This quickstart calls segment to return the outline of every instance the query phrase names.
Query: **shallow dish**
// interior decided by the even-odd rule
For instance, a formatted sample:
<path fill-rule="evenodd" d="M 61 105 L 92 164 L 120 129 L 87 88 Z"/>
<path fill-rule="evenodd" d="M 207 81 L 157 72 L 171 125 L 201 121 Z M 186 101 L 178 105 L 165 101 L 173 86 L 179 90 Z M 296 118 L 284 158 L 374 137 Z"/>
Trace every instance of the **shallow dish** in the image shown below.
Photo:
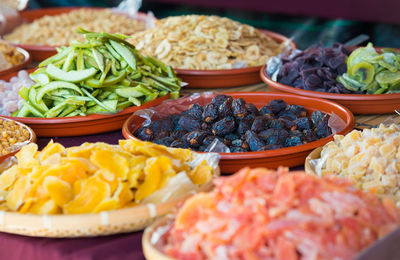
<path fill-rule="evenodd" d="M 198 70 L 176 69 L 175 70 L 180 78 L 185 82 L 190 84 L 186 87 L 193 88 L 214 88 L 233 87 L 237 86 L 255 84 L 261 82 L 259 75 L 259 71 L 262 66 L 254 66 L 256 67 L 251 67 L 239 69 L 217 70 Z M 275 40 L 280 43 L 287 41 L 289 42 L 289 46 L 293 49 L 297 47 L 295 43 L 290 39 L 280 34 L 265 30 L 259 29 L 260 32 L 269 36 Z"/>
<path fill-rule="evenodd" d="M 29 53 L 24 49 L 19 47 L 16 47 L 17 51 L 23 54 L 24 56 L 24 61 L 19 64 L 18 64 L 7 69 L 3 70 L 0 71 L 0 76 L 2 76 L 18 71 L 27 67 L 31 62 L 31 57 Z"/>
<path fill-rule="evenodd" d="M 400 93 L 386 94 L 336 94 L 324 92 L 320 92 L 300 89 L 290 86 L 282 84 L 272 80 L 265 72 L 266 64 L 261 69 L 259 73 L 261 78 L 269 87 L 275 91 L 279 91 L 284 92 L 305 96 L 318 98 L 322 98 L 334 101 L 346 107 L 351 110 L 355 114 L 379 114 L 394 113 L 394 109 L 399 109 L 400 99 Z"/>
<path fill-rule="evenodd" d="M 258 152 L 230 153 L 221 153 L 220 166 L 222 173 L 232 173 L 240 169 L 246 165 L 253 168 L 257 167 L 276 168 L 279 166 L 286 166 L 290 167 L 303 165 L 304 160 L 310 151 L 325 144 L 333 139 L 333 135 L 319 140 L 298 146 Z M 263 92 L 227 92 L 229 93 L 222 93 L 237 98 L 241 97 L 247 102 L 252 103 L 259 109 L 267 104 L 270 100 L 277 99 L 281 99 L 290 104 L 302 105 L 308 112 L 319 110 L 325 113 L 330 114 L 334 113 L 342 119 L 345 123 L 345 127 L 336 134 L 345 134 L 351 131 L 354 126 L 354 116 L 349 110 L 342 106 L 331 101 L 326 100 L 283 93 Z M 126 120 L 123 126 L 122 131 L 125 138 L 130 139 L 137 139 L 132 133 L 144 123 L 144 118 L 133 115 Z"/>
<path fill-rule="evenodd" d="M 17 121 L 13 120 L 14 121 L 18 124 L 25 128 L 29 131 L 30 135 L 30 136 L 29 140 L 26 141 L 24 145 L 31 143 L 35 143 L 36 141 L 36 135 L 34 131 L 29 127 L 28 126 Z M 18 149 L 17 149 L 12 152 L 2 156 L 0 156 L 0 163 L 1 163 L 8 158 L 14 155 L 20 150 L 23 145 Z M 10 120 L 10 119 L 3 116 L 0 116 L 0 119 L 6 120 Z"/>
<path fill-rule="evenodd" d="M 59 8 L 55 7 L 56 8 L 43 8 L 31 10 L 25 10 L 20 12 L 20 16 L 26 21 L 31 22 L 42 17 L 46 15 L 56 15 L 69 12 L 83 7 L 63 7 Z M 41 61 L 57 53 L 55 46 L 36 45 L 22 44 L 18 44 L 18 46 L 28 51 L 31 55 L 34 61 Z M 143 13 L 138 13 L 139 20 L 146 20 L 147 15 Z M 92 9 L 105 9 L 103 8 L 99 8 L 89 7 Z"/>
<path fill-rule="evenodd" d="M 160 104 L 164 100 L 169 99 L 169 94 L 151 101 L 139 106 L 135 106 L 129 107 L 115 114 L 93 114 L 86 116 L 79 116 L 59 118 L 45 118 L 21 117 L 3 116 L 3 117 L 19 121 L 28 125 L 36 132 L 37 136 L 44 137 L 80 136 L 85 135 L 107 132 L 120 129 L 127 118 L 134 112 L 140 109 L 147 108 Z M 6 76 L 0 77 L 1 80 L 7 81 L 18 74 L 17 73 L 13 73 Z M 26 72 L 31 73 L 36 69 L 31 69 Z"/>
<path fill-rule="evenodd" d="M 23 214 L 12 212 L 2 212 L 2 223 L 0 226 L 0 231 L 9 233 L 37 237 L 84 237 L 108 235 L 136 231 L 141 230 L 152 223 L 159 218 L 166 214 L 170 213 L 176 206 L 185 200 L 180 198 L 179 200 L 156 204 L 147 204 L 110 211 L 106 211 L 95 214 L 48 215 L 43 215 Z"/>

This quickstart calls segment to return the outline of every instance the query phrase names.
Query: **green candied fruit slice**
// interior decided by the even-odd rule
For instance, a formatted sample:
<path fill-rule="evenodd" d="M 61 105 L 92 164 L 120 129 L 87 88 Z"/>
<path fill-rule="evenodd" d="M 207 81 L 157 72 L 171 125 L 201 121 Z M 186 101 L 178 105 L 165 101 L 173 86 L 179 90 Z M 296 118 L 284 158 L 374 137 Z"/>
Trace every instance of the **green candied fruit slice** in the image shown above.
<path fill-rule="evenodd" d="M 74 83 L 82 81 L 91 77 L 96 74 L 97 70 L 94 68 L 85 69 L 80 71 L 69 71 L 67 72 L 62 70 L 58 68 L 52 64 L 49 64 L 47 67 L 46 72 L 50 77 L 60 81 L 72 82 Z"/>
<path fill-rule="evenodd" d="M 349 68 L 349 76 L 365 84 L 369 84 L 374 79 L 375 73 L 375 69 L 373 65 L 369 63 L 365 62 L 360 62 Z"/>
<path fill-rule="evenodd" d="M 347 64 L 348 68 L 350 68 L 358 63 L 363 61 L 372 59 L 376 56 L 380 56 L 379 55 L 374 48 L 372 44 L 373 43 L 367 43 L 369 44 L 365 47 L 360 47 L 353 51 L 347 59 Z"/>
<path fill-rule="evenodd" d="M 393 72 L 386 70 L 377 74 L 375 78 L 378 83 L 382 85 L 383 84 L 395 84 L 399 82 L 400 80 L 400 71 Z"/>

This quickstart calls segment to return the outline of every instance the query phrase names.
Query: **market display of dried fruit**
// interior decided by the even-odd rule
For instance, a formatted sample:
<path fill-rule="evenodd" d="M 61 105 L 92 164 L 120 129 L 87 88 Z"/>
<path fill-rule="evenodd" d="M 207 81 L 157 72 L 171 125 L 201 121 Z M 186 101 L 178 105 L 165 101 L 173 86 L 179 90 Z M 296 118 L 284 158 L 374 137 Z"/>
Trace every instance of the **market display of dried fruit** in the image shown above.
<path fill-rule="evenodd" d="M 121 140 L 119 145 L 110 145 L 103 143 L 85 143 L 80 146 L 65 148 L 61 144 L 50 142 L 40 153 L 36 144 L 30 144 L 22 148 L 16 155 L 18 162 L 0 175 L 0 191 L 2 195 L 0 205 L 2 210 L 36 214 L 62 214 L 95 213 L 137 205 L 145 201 L 155 203 L 188 195 L 188 185 L 194 192 L 202 185 L 208 183 L 218 173 L 214 166 L 218 163 L 218 155 L 202 157 L 186 149 L 174 149 L 146 142 L 131 140 Z M 173 182 L 173 187 L 168 185 Z"/>
<path fill-rule="evenodd" d="M 345 136 L 339 135 L 334 135 L 334 141 L 330 142 L 323 147 L 320 154 L 320 158 L 313 161 L 315 173 L 320 176 L 330 175 L 331 174 L 347 178 L 357 187 L 380 196 L 388 196 L 400 205 L 400 176 L 399 172 L 400 168 L 400 127 L 394 124 L 387 126 L 382 124 L 378 128 L 366 129 L 362 131 L 354 130 Z"/>
<path fill-rule="evenodd" d="M 20 44 L 56 46 L 67 45 L 74 40 L 80 40 L 81 36 L 75 33 L 76 29 L 80 27 L 90 31 L 95 31 L 113 33 L 131 34 L 137 31 L 141 31 L 145 29 L 145 22 L 135 19 L 113 12 L 109 9 L 96 9 L 83 8 L 57 15 L 47 15 L 41 18 L 35 20 L 31 23 L 23 24 L 16 28 L 11 33 L 4 36 L 5 40 L 13 43 Z"/>
<path fill-rule="evenodd" d="M 289 173 L 286 167 L 273 171 L 260 168 L 254 169 L 244 168 L 232 176 L 219 178 L 214 181 L 216 187 L 209 193 L 200 193 L 188 199 L 180 209 L 173 220 L 163 225 L 147 228 L 153 231 L 146 243 L 144 252 L 148 259 L 155 259 L 147 248 L 151 247 L 174 259 L 274 259 L 278 260 L 315 259 L 353 259 L 361 250 L 370 245 L 398 226 L 400 222 L 400 211 L 390 199 L 381 199 L 369 193 L 360 191 L 343 179 L 330 177 L 321 178 L 301 172 Z"/>
<path fill-rule="evenodd" d="M 173 147 L 188 148 L 199 151 L 217 151 L 214 149 L 217 145 L 219 153 L 222 145 L 225 152 L 236 152 L 263 151 L 299 145 L 310 142 L 329 136 L 332 132 L 328 124 L 330 116 L 319 111 L 314 111 L 311 115 L 307 115 L 306 109 L 298 105 L 288 105 L 282 100 L 273 100 L 259 110 L 252 103 L 247 103 L 241 98 L 236 99 L 226 95 L 216 95 L 209 104 L 202 106 L 194 104 L 187 110 L 177 115 L 172 115 L 152 122 L 137 129 L 133 134 L 139 139 Z"/>
<path fill-rule="evenodd" d="M 216 16 L 194 15 L 169 17 L 159 20 L 156 27 L 142 32 L 134 33 L 129 41 L 135 45 L 137 49 L 148 55 L 153 55 L 167 64 L 179 69 L 210 70 L 216 70 L 238 68 L 257 66 L 264 64 L 266 59 L 282 52 L 283 46 L 270 37 L 261 33 L 253 27 L 225 18 Z"/>

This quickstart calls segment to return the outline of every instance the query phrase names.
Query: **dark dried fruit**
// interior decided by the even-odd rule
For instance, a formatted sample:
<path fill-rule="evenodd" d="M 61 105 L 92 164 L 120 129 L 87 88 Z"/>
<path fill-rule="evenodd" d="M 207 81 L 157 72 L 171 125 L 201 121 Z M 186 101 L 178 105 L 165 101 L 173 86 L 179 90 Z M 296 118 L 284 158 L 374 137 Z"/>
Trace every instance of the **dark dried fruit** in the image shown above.
<path fill-rule="evenodd" d="M 286 130 L 287 129 L 288 131 L 292 131 L 297 129 L 297 126 L 294 121 L 290 120 L 285 117 L 280 117 L 278 120 L 282 122 L 284 125 Z"/>
<path fill-rule="evenodd" d="M 243 152 L 247 152 L 248 150 L 241 147 L 231 147 L 230 150 L 230 152 L 234 153 Z"/>
<path fill-rule="evenodd" d="M 282 129 L 278 130 L 274 129 L 269 129 L 259 133 L 258 135 L 267 145 L 274 144 L 284 144 L 286 139 L 289 137 L 289 133 L 286 130 Z"/>
<path fill-rule="evenodd" d="M 281 111 L 285 109 L 287 105 L 284 100 L 278 99 L 277 100 L 273 100 L 268 103 L 267 105 L 271 111 L 275 114 L 277 114 Z"/>
<path fill-rule="evenodd" d="M 318 111 L 314 111 L 311 115 L 311 120 L 313 124 L 313 126 L 317 126 L 320 121 L 322 121 L 322 120 L 325 115 L 325 114 L 320 111 L 316 110 Z"/>
<path fill-rule="evenodd" d="M 246 132 L 245 136 L 245 140 L 248 144 L 251 151 L 258 151 L 261 147 L 265 146 L 265 143 L 258 137 L 256 133 L 250 130 Z"/>
<path fill-rule="evenodd" d="M 151 141 L 153 138 L 153 132 L 150 128 L 144 127 L 140 127 L 135 133 L 134 135 L 140 139 L 144 141 Z"/>
<path fill-rule="evenodd" d="M 256 133 L 260 132 L 268 128 L 271 120 L 269 116 L 264 115 L 262 116 L 257 116 L 254 120 L 251 126 L 251 131 L 255 132 Z M 273 118 L 272 120 L 274 120 Z"/>
<path fill-rule="evenodd" d="M 316 129 L 316 133 L 319 138 L 323 138 L 328 136 L 332 134 L 331 128 L 328 126 L 329 116 L 330 115 L 325 115 L 320 122 L 317 123 Z"/>
<path fill-rule="evenodd" d="M 189 132 L 192 131 L 197 130 L 201 128 L 201 121 L 197 120 L 192 117 L 188 115 L 184 115 L 182 116 L 181 116 L 178 122 L 178 125 L 183 129 Z"/>
<path fill-rule="evenodd" d="M 281 120 L 277 119 L 274 119 L 270 120 L 270 122 L 269 127 L 275 129 L 284 129 L 286 127 L 285 123 Z"/>
<path fill-rule="evenodd" d="M 170 147 L 177 148 L 188 148 L 190 147 L 188 142 L 185 141 L 181 139 L 176 139 L 178 140 L 174 140 L 170 145 Z"/>
<path fill-rule="evenodd" d="M 232 97 L 225 95 L 218 95 L 212 99 L 211 104 L 213 104 L 217 107 L 218 107 L 222 104 L 228 99 L 232 99 Z"/>
<path fill-rule="evenodd" d="M 293 120 L 292 121 L 297 119 L 298 117 L 298 115 L 294 112 L 286 109 L 282 111 L 278 114 L 279 119 L 280 118 L 284 118 L 289 120 Z"/>
<path fill-rule="evenodd" d="M 260 113 L 263 115 L 270 115 L 272 116 L 274 114 L 268 105 L 264 106 L 262 109 L 261 107 Z"/>
<path fill-rule="evenodd" d="M 299 118 L 294 121 L 296 125 L 298 130 L 303 131 L 303 130 L 307 130 L 311 129 L 311 121 L 306 117 L 302 117 L 304 118 Z"/>
<path fill-rule="evenodd" d="M 211 104 L 208 104 L 204 107 L 202 116 L 203 120 L 207 123 L 211 123 L 215 121 L 218 117 L 218 111 L 217 106 L 213 105 L 215 104 L 209 103 Z"/>
<path fill-rule="evenodd" d="M 244 118 L 247 115 L 248 111 L 246 106 L 246 102 L 241 98 L 239 98 L 237 99 L 232 101 L 232 107 L 233 113 L 235 117 L 235 118 L 240 119 Z"/>
<path fill-rule="evenodd" d="M 165 137 L 160 139 L 155 139 L 151 142 L 166 146 L 170 146 L 171 144 L 174 140 L 173 138 L 169 137 Z"/>
<path fill-rule="evenodd" d="M 227 99 L 219 106 L 218 111 L 219 114 L 219 118 L 222 119 L 229 116 L 233 116 L 232 105 L 233 99 L 231 98 L 232 99 Z"/>
<path fill-rule="evenodd" d="M 156 134 L 155 133 L 154 139 L 161 139 L 169 136 L 170 134 L 170 132 L 168 131 L 163 130 L 165 131 L 161 131 Z"/>
<path fill-rule="evenodd" d="M 286 147 L 297 146 L 303 144 L 303 143 L 300 137 L 296 136 L 290 136 L 290 137 L 286 139 L 285 144 Z"/>
<path fill-rule="evenodd" d="M 248 150 L 249 146 L 246 142 L 240 139 L 237 139 L 232 141 L 232 146 L 235 147 L 240 147 L 246 150 Z"/>
<path fill-rule="evenodd" d="M 176 130 L 169 132 L 171 133 L 170 138 L 171 136 L 174 140 L 178 139 L 181 139 L 186 133 L 186 131 L 181 129 L 182 130 Z"/>
<path fill-rule="evenodd" d="M 253 120 L 246 118 L 243 119 L 239 121 L 237 129 L 237 133 L 241 136 L 245 134 L 247 130 L 250 130 L 253 122 Z"/>
<path fill-rule="evenodd" d="M 304 141 L 308 143 L 314 141 L 318 140 L 318 138 L 314 131 L 310 129 L 309 130 L 305 130 L 303 131 Z"/>
<path fill-rule="evenodd" d="M 254 114 L 252 115 L 256 116 L 260 115 L 260 113 L 256 106 L 255 105 L 250 103 L 246 103 L 245 105 L 248 113 L 246 114 Z"/>
<path fill-rule="evenodd" d="M 215 123 L 212 127 L 212 132 L 214 135 L 223 136 L 234 131 L 235 131 L 235 125 L 236 125 L 235 121 L 233 117 L 227 117 Z"/>
<path fill-rule="evenodd" d="M 289 112 L 293 112 L 298 117 L 305 117 L 307 114 L 307 112 L 305 108 L 299 105 L 288 105 L 285 110 L 285 111 Z"/>
<path fill-rule="evenodd" d="M 203 139 L 203 146 L 204 144 L 207 148 L 214 140 L 215 139 L 218 137 L 211 135 L 213 136 L 208 136 Z"/>
<path fill-rule="evenodd" d="M 200 120 L 202 119 L 203 109 L 200 105 L 196 104 L 192 104 L 189 109 L 187 113 L 189 115 L 194 118 L 198 120 Z"/>
<path fill-rule="evenodd" d="M 196 130 L 191 132 L 190 132 L 184 135 L 183 139 L 187 142 L 188 142 L 190 146 L 195 148 L 200 146 L 203 142 L 203 140 L 206 136 L 207 135 L 205 132 Z"/>

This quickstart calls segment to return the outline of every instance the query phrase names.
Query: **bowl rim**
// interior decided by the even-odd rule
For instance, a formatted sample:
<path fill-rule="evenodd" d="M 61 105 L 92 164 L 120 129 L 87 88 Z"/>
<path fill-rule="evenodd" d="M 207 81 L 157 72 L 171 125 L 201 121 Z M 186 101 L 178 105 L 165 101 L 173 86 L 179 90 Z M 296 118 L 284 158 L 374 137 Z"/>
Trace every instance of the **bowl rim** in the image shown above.
<path fill-rule="evenodd" d="M 17 51 L 23 55 L 24 55 L 24 60 L 20 63 L 16 65 L 6 69 L 0 71 L 0 76 L 2 76 L 18 71 L 27 67 L 31 62 L 32 58 L 28 51 L 23 48 L 22 48 L 17 45 L 7 42 L 9 44 L 16 48 Z"/>
<path fill-rule="evenodd" d="M 269 86 L 277 90 L 295 94 L 305 96 L 319 98 L 335 100 L 363 101 L 391 100 L 400 99 L 400 93 L 380 94 L 340 94 L 323 92 L 313 91 L 296 88 L 295 87 L 282 84 L 273 80 L 267 75 L 265 71 L 267 67 L 265 63 L 260 70 L 260 76 L 263 82 Z"/>
<path fill-rule="evenodd" d="M 218 69 L 208 70 L 183 69 L 174 68 L 178 75 L 195 76 L 217 76 L 236 75 L 252 73 L 256 72 L 263 66 L 262 65 L 256 66 L 242 68 L 224 69 L 216 70 Z M 287 41 L 291 49 L 296 49 L 297 45 L 294 40 L 279 33 L 264 29 L 256 28 L 261 33 L 269 36 L 280 43 Z"/>
<path fill-rule="evenodd" d="M 257 95 L 261 96 L 262 95 L 273 96 L 276 100 L 283 97 L 296 98 L 296 100 L 305 100 L 328 104 L 331 108 L 335 107 L 337 110 L 341 110 L 346 116 L 345 123 L 345 127 L 340 131 L 327 137 L 308 143 L 297 146 L 283 148 L 265 151 L 246 152 L 224 153 L 217 153 L 221 155 L 221 160 L 239 160 L 258 159 L 268 157 L 274 157 L 285 156 L 302 152 L 305 152 L 316 148 L 325 144 L 331 140 L 335 134 L 346 134 L 354 128 L 355 121 L 353 113 L 345 107 L 335 102 L 319 98 L 295 95 L 290 93 L 268 92 L 222 92 L 218 94 L 233 95 L 245 95 L 250 96 Z M 132 114 L 124 123 L 122 129 L 123 136 L 127 139 L 133 139 L 138 140 L 130 130 L 130 126 L 133 120 L 139 116 Z M 199 151 L 195 152 L 204 153 Z M 332 113 L 324 112 L 330 114 Z"/>

